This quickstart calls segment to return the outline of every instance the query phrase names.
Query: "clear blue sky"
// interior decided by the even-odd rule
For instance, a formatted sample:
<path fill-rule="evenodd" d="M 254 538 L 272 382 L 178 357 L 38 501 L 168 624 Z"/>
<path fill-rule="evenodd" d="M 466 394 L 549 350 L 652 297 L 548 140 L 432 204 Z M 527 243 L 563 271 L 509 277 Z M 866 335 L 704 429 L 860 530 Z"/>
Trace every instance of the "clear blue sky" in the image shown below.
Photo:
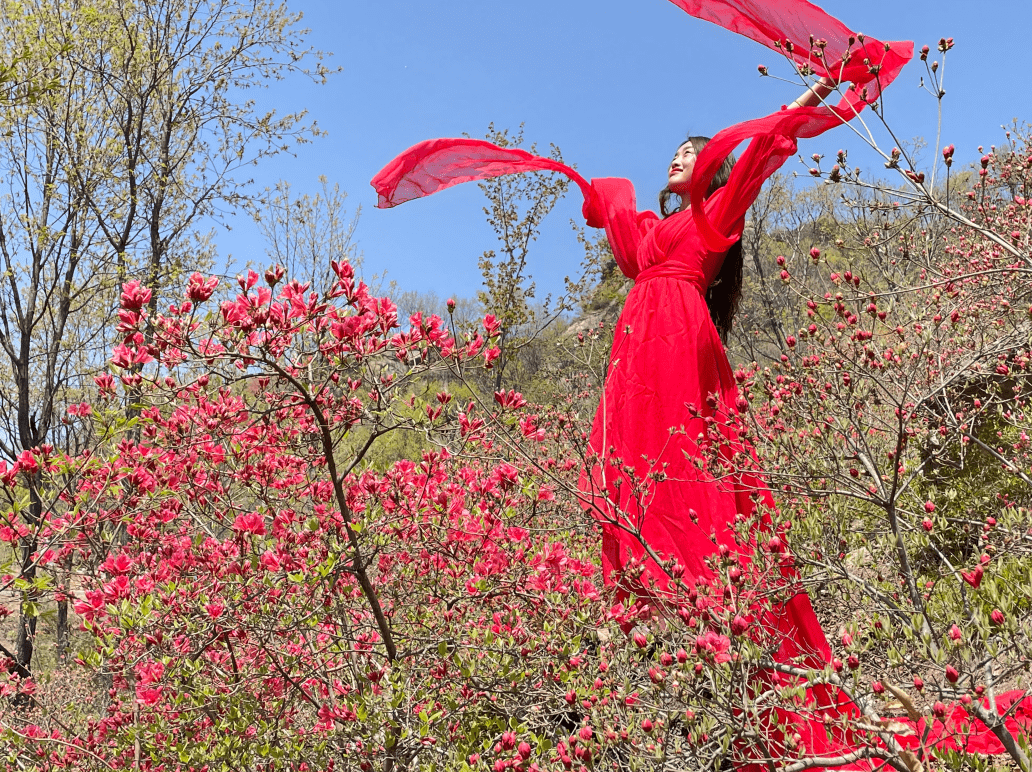
<path fill-rule="evenodd" d="M 357 234 L 367 273 L 384 271 L 404 289 L 432 290 L 441 296 L 471 296 L 479 288 L 478 255 L 496 245 L 482 214 L 483 196 L 471 183 L 391 210 L 377 210 L 369 179 L 395 154 L 426 137 L 483 135 L 489 122 L 512 129 L 525 122 L 527 138 L 545 147 L 552 141 L 585 176 L 624 176 L 636 183 L 641 208 L 652 206 L 673 150 L 687 132 L 709 134 L 738 121 L 764 114 L 795 97 L 801 88 L 758 77 L 757 63 L 788 77 L 788 67 L 771 51 L 713 25 L 691 18 L 666 0 L 525 0 L 519 3 L 490 0 L 289 0 L 289 6 L 304 13 L 312 44 L 335 55 L 328 61 L 344 70 L 323 87 L 292 81 L 269 90 L 260 101 L 281 111 L 307 109 L 329 135 L 257 169 L 262 185 L 286 178 L 296 192 L 315 191 L 320 174 L 349 192 L 349 208 L 363 207 Z M 824 0 L 818 4 L 853 28 L 885 40 L 913 39 L 918 47 L 952 35 L 957 43 L 946 64 L 943 141 L 955 143 L 960 164 L 974 160 L 979 144 L 1003 143 L 1001 124 L 1032 119 L 1027 56 L 1032 7 L 1026 0 Z M 579 217 L 580 197 L 573 191 L 554 213 L 535 249 L 532 270 L 541 290 L 557 290 L 565 274 L 575 272 L 582 256 L 568 222 Z M 887 108 L 900 137 L 923 136 L 934 142 L 936 102 L 917 87 L 924 68 L 915 59 L 888 91 Z M 263 263 L 262 246 L 252 226 L 236 217 L 232 233 L 217 233 L 221 254 Z M 843 127 L 799 146 L 804 155 L 850 148 L 852 160 L 862 159 L 860 141 Z M 790 160 L 786 171 L 801 169 Z"/>

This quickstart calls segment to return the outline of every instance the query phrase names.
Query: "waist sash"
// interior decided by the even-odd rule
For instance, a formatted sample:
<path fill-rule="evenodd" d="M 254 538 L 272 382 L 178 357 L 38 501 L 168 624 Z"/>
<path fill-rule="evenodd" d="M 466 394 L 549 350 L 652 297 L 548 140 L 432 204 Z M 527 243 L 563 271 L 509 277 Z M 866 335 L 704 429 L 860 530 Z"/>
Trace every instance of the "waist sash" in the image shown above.
<path fill-rule="evenodd" d="M 669 278 L 690 283 L 704 296 L 708 287 L 705 276 L 701 271 L 690 268 L 683 263 L 676 261 L 667 261 L 650 266 L 640 272 L 635 279 L 636 284 L 658 278 Z"/>

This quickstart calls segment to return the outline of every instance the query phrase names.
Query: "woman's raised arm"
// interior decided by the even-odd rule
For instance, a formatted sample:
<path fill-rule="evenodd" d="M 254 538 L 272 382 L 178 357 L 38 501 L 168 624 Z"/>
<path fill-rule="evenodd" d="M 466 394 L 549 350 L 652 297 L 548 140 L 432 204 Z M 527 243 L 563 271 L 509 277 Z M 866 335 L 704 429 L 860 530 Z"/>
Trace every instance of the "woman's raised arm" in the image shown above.
<path fill-rule="evenodd" d="M 787 109 L 793 109 L 801 107 L 810 107 L 819 105 L 835 88 L 837 83 L 829 77 L 825 76 L 811 86 L 791 104 L 787 105 Z"/>

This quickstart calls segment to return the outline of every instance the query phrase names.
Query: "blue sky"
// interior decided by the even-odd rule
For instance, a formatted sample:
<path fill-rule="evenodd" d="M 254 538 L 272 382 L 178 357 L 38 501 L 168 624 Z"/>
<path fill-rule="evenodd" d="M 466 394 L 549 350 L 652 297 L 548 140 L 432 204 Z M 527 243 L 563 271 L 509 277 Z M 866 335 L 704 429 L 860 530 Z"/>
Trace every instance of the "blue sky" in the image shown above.
<path fill-rule="evenodd" d="M 789 69 L 773 52 L 716 26 L 691 18 L 666 0 L 524 0 L 520 3 L 491 0 L 289 0 L 291 9 L 303 12 L 313 46 L 335 54 L 328 62 L 343 69 L 323 87 L 292 80 L 264 92 L 260 103 L 283 111 L 306 109 L 328 135 L 256 169 L 260 185 L 287 179 L 295 192 L 316 191 L 320 174 L 349 192 L 349 209 L 363 208 L 357 234 L 367 274 L 385 271 L 402 289 L 429 290 L 441 295 L 473 296 L 481 283 L 476 258 L 496 245 L 482 213 L 484 198 L 471 183 L 391 210 L 378 210 L 369 180 L 392 156 L 424 138 L 485 133 L 488 123 L 513 128 L 524 122 L 527 139 L 545 147 L 554 142 L 584 176 L 624 176 L 636 183 L 641 208 L 652 207 L 673 150 L 687 132 L 709 134 L 738 121 L 765 114 L 796 97 L 802 88 L 758 77 L 756 66 L 761 63 L 787 78 Z M 883 39 L 913 39 L 918 47 L 951 35 L 957 42 L 946 64 L 943 141 L 956 144 L 959 163 L 974 161 L 979 144 L 1003 143 L 1001 124 L 1032 119 L 1027 57 L 1032 8 L 1025 0 L 852 0 L 824 0 L 818 4 L 853 28 Z M 532 271 L 542 292 L 560 289 L 563 276 L 576 271 L 582 257 L 568 220 L 579 217 L 580 197 L 573 191 L 550 216 L 532 259 Z M 887 108 L 898 137 L 935 139 L 936 102 L 917 87 L 924 67 L 915 60 L 888 91 Z M 253 226 L 237 217 L 231 232 L 219 231 L 216 236 L 222 255 L 263 264 L 262 245 Z M 805 156 L 848 148 L 853 161 L 868 167 L 858 139 L 843 127 L 799 146 Z M 803 169 L 790 160 L 786 172 Z"/>

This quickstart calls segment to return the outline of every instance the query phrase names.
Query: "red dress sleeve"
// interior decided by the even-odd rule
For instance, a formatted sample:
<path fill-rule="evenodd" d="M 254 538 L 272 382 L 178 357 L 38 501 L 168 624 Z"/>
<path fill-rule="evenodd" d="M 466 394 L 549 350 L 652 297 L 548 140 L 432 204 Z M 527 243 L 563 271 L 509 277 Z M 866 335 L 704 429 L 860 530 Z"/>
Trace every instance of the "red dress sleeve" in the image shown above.
<path fill-rule="evenodd" d="M 604 228 L 615 258 L 621 270 L 628 278 L 635 279 L 640 269 L 637 257 L 638 246 L 644 233 L 658 222 L 658 216 L 652 211 L 637 212 L 634 188 L 629 180 L 620 178 L 596 178 L 591 181 L 591 195 L 586 197 L 583 212 L 589 227 Z"/>
<path fill-rule="evenodd" d="M 752 141 L 735 165 L 728 182 L 721 191 L 721 195 L 714 195 L 705 201 L 705 212 L 708 223 L 719 236 L 732 242 L 741 237 L 741 226 L 744 218 L 752 204 L 758 196 L 764 183 L 797 149 L 797 142 L 791 137 L 768 134 L 758 136 Z"/>

